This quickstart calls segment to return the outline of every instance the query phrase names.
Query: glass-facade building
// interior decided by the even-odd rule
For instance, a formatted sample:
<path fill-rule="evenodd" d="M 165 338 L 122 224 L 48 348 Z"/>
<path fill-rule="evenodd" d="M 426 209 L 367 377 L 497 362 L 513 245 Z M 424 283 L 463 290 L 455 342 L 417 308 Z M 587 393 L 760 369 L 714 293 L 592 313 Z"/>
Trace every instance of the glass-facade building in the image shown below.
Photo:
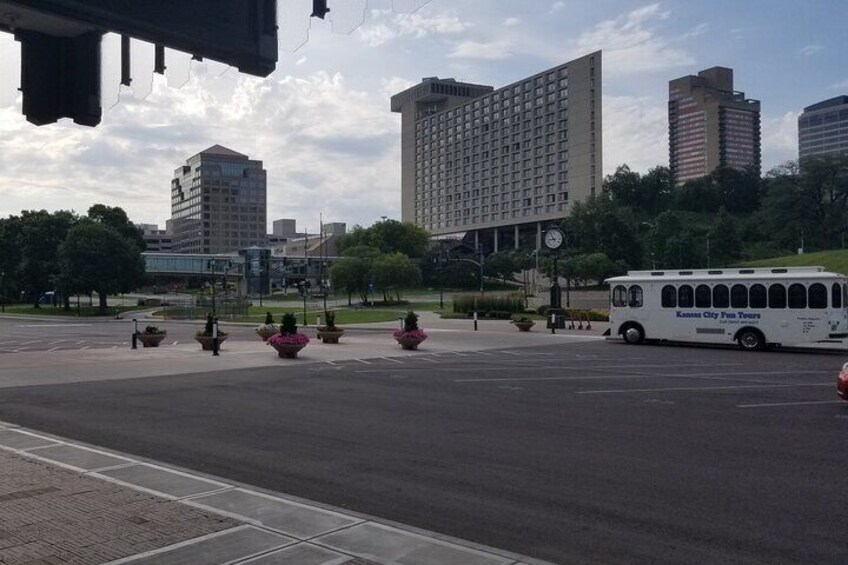
<path fill-rule="evenodd" d="M 715 67 L 699 72 L 697 76 L 685 76 L 669 82 L 669 101 L 668 105 L 670 170 L 677 184 L 703 177 L 720 167 L 727 167 L 741 170 L 749 169 L 760 175 L 761 162 L 760 101 L 745 98 L 745 93 L 733 90 L 733 69 L 721 67 Z"/>
<path fill-rule="evenodd" d="M 566 218 L 570 204 L 594 193 L 602 184 L 601 52 L 596 52 L 495 90 L 489 86 L 458 82 L 453 79 L 425 78 L 421 83 L 392 97 L 391 111 L 402 114 L 402 218 L 438 235 L 473 233 L 475 240 L 486 239 L 488 251 L 516 247 L 525 238 L 538 247 L 538 236 L 544 225 Z"/>
<path fill-rule="evenodd" d="M 848 155 L 848 96 L 843 95 L 806 107 L 798 119 L 799 154 L 800 159 L 817 156 L 843 156 Z"/>
<path fill-rule="evenodd" d="M 179 253 L 227 253 L 254 246 L 266 246 L 267 228 L 267 177 L 262 161 L 252 160 L 247 156 L 221 146 L 216 145 L 188 159 L 184 166 L 176 169 L 171 185 L 171 208 L 172 250 Z"/>

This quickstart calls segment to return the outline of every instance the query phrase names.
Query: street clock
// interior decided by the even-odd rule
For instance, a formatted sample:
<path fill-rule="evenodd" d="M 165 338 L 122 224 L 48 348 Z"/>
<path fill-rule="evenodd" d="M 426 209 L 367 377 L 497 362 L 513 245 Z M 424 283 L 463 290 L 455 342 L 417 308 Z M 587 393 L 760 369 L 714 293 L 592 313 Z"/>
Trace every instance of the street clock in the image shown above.
<path fill-rule="evenodd" d="M 544 242 L 547 248 L 553 250 L 557 250 L 563 245 L 564 241 L 564 233 L 559 228 L 550 228 L 545 232 Z"/>

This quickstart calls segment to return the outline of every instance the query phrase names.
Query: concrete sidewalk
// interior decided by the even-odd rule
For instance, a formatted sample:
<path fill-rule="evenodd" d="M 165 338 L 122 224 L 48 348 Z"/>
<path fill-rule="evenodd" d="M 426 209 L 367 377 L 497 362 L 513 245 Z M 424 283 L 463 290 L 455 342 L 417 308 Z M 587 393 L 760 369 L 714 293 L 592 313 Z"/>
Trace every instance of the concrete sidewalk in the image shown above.
<path fill-rule="evenodd" d="M 178 345 L 132 350 L 128 348 L 21 352 L 4 355 L 0 367 L 0 389 L 7 387 L 162 376 L 274 366 L 287 367 L 313 363 L 330 363 L 347 360 L 392 357 L 412 357 L 458 352 L 503 349 L 560 343 L 578 346 L 582 342 L 602 339 L 604 325 L 594 326 L 592 331 L 559 331 L 553 336 L 540 322 L 532 332 L 520 332 L 506 321 L 482 321 L 478 323 L 479 331 L 473 331 L 473 322 L 462 320 L 442 320 L 422 315 L 421 326 L 430 336 L 417 351 L 403 351 L 392 337 L 392 331 L 398 328 L 398 322 L 350 326 L 338 345 L 322 344 L 315 336 L 315 327 L 302 329 L 313 338 L 309 345 L 293 360 L 279 358 L 274 350 L 256 337 L 253 341 L 228 340 L 223 344 L 220 355 L 215 357 L 195 343 L 182 343 Z"/>
<path fill-rule="evenodd" d="M 95 448 L 0 422 L 0 563 L 5 565 L 110 564 L 173 564 L 210 565 L 219 564 L 364 565 L 379 564 L 498 565 L 539 564 L 543 562 L 456 539 L 289 497 Z"/>

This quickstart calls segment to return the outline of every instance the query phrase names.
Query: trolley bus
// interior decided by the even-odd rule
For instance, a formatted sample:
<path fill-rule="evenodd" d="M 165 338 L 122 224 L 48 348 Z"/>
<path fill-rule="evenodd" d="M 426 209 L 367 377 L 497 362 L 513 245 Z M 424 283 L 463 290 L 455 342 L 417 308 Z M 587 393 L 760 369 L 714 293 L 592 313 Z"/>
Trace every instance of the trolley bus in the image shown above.
<path fill-rule="evenodd" d="M 627 275 L 607 279 L 610 286 L 610 335 L 622 337 L 627 343 L 638 344 L 646 339 L 719 344 L 737 343 L 742 349 L 757 350 L 772 346 L 792 346 L 828 340 L 841 340 L 848 337 L 848 278 L 844 275 L 825 271 L 823 267 L 774 268 L 698 270 L 631 271 Z"/>

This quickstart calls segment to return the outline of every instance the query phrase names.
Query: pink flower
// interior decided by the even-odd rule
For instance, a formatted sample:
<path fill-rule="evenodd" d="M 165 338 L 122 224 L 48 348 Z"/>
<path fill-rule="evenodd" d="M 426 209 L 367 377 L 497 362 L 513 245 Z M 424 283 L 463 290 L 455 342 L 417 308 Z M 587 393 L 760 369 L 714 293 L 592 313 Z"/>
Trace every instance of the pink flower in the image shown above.
<path fill-rule="evenodd" d="M 422 341 L 426 340 L 428 336 L 424 331 L 420 329 L 408 331 L 404 330 L 396 330 L 393 334 L 396 339 L 413 339 L 417 340 Z"/>
<path fill-rule="evenodd" d="M 307 345 L 310 341 L 309 337 L 304 334 L 299 333 L 291 334 L 284 334 L 276 333 L 268 339 L 267 343 L 272 346 L 287 345 Z"/>

